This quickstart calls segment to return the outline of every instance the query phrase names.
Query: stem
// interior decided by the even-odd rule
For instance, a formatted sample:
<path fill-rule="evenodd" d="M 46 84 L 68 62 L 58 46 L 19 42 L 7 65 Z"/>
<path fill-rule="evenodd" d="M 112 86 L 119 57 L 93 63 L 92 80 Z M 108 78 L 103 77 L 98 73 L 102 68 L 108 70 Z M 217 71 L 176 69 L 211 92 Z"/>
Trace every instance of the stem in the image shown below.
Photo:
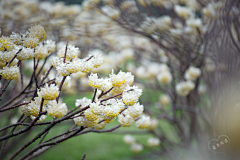
<path fill-rule="evenodd" d="M 23 105 L 26 105 L 30 103 L 31 102 L 25 102 L 27 103 L 23 103 L 13 106 L 14 107 L 10 107 L 0 110 L 0 112 L 1 112 L 12 109 L 19 107 Z"/>
<path fill-rule="evenodd" d="M 19 52 L 20 53 L 22 51 L 22 47 L 21 49 L 19 49 L 17 53 L 15 55 L 10 61 L 10 62 L 6 64 L 9 65 L 10 65 L 17 56 Z"/>
<path fill-rule="evenodd" d="M 61 90 L 64 82 L 67 76 L 64 76 L 59 87 L 59 94 L 57 98 L 56 99 L 57 103 L 58 103 L 60 96 Z"/>
<path fill-rule="evenodd" d="M 10 84 L 11 80 L 8 80 L 4 87 L 2 89 L 0 93 L 0 98 L 8 86 Z"/>

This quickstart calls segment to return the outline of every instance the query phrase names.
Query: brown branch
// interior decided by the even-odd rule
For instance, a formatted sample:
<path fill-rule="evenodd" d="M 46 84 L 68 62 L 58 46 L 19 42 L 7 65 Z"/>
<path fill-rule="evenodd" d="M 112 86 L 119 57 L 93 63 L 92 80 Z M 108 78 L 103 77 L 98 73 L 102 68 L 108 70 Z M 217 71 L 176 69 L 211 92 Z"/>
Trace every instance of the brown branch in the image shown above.
<path fill-rule="evenodd" d="M 12 81 L 10 80 L 9 79 L 2 89 L 0 93 L 0 98 L 10 83 Z"/>
<path fill-rule="evenodd" d="M 67 77 L 68 76 L 64 76 L 59 87 L 59 94 L 57 98 L 56 99 L 57 103 L 58 103 L 60 96 L 61 90 L 65 80 Z"/>
<path fill-rule="evenodd" d="M 13 109 L 19 107 L 23 105 L 29 104 L 31 102 L 24 102 L 26 103 L 22 103 L 11 107 L 5 108 L 0 110 L 0 112 L 4 112 L 4 111 Z"/>
<path fill-rule="evenodd" d="M 22 49 L 23 48 L 19 49 L 17 53 L 15 55 L 10 61 L 10 62 L 6 64 L 9 65 L 10 65 L 17 56 L 22 50 Z"/>

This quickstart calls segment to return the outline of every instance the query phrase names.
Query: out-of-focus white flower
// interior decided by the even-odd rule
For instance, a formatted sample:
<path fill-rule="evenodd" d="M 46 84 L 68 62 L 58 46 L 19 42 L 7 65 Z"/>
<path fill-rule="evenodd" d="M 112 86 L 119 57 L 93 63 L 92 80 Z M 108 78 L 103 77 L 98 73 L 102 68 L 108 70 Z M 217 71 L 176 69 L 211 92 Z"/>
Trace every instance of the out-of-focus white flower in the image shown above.
<path fill-rule="evenodd" d="M 40 42 L 43 41 L 46 35 L 46 33 L 44 29 L 41 25 L 36 25 L 32 27 L 29 29 L 29 32 L 28 37 L 34 38 L 38 38 L 38 39 Z"/>
<path fill-rule="evenodd" d="M 171 83 L 172 79 L 172 76 L 170 72 L 168 71 L 163 71 L 165 72 L 161 72 L 161 73 L 157 75 L 157 80 L 158 80 L 160 84 L 167 84 Z"/>
<path fill-rule="evenodd" d="M 206 93 L 207 89 L 206 85 L 202 84 L 201 83 L 198 87 L 198 92 L 199 94 L 203 94 Z"/>
<path fill-rule="evenodd" d="M 79 55 L 80 57 L 80 52 L 79 48 L 72 45 L 68 45 L 67 47 L 66 60 L 69 61 L 72 59 L 78 58 Z M 60 50 L 59 50 L 57 54 L 59 58 L 63 58 L 65 56 L 66 46 L 62 46 Z"/>
<path fill-rule="evenodd" d="M 56 47 L 56 45 L 54 41 L 50 40 L 46 40 L 45 44 L 48 50 L 48 53 L 50 53 L 54 51 Z"/>
<path fill-rule="evenodd" d="M 148 138 L 147 142 L 149 147 L 155 147 L 159 146 L 160 142 L 161 141 L 157 138 L 151 137 L 149 138 Z"/>
<path fill-rule="evenodd" d="M 127 134 L 125 136 L 124 134 L 123 141 L 127 144 L 132 144 L 136 142 L 136 141 L 135 137 L 131 136 L 133 135 Z"/>
<path fill-rule="evenodd" d="M 164 106 L 168 105 L 169 103 L 170 105 L 171 100 L 170 96 L 166 94 L 162 94 L 159 99 L 160 103 Z"/>
<path fill-rule="evenodd" d="M 164 67 L 159 67 L 161 66 L 157 63 L 153 62 L 154 63 L 150 63 L 147 70 L 148 73 L 150 78 L 152 78 L 156 76 L 157 76 L 161 69 L 162 68 Z"/>
<path fill-rule="evenodd" d="M 164 16 L 157 18 L 155 22 L 157 27 L 160 31 L 164 31 L 170 29 L 171 21 L 171 17 L 169 16 Z"/>
<path fill-rule="evenodd" d="M 96 49 L 89 52 L 89 54 L 90 57 L 93 56 L 93 58 L 91 58 L 91 60 L 94 64 L 95 69 L 96 68 L 101 66 L 103 62 L 103 52 L 100 50 Z"/>
<path fill-rule="evenodd" d="M 133 143 L 135 144 L 132 144 L 130 148 L 132 152 L 137 153 L 141 152 L 143 149 L 143 148 L 142 144 L 137 143 Z"/>
<path fill-rule="evenodd" d="M 120 52 L 122 53 L 120 53 L 124 60 L 127 60 L 133 58 L 134 54 L 134 50 L 130 48 L 126 49 L 125 49 Z"/>
<path fill-rule="evenodd" d="M 114 5 L 115 4 L 115 0 L 103 0 L 103 3 L 106 5 Z"/>
<path fill-rule="evenodd" d="M 150 130 L 150 131 L 155 129 L 155 127 L 156 129 L 159 123 L 159 120 L 154 118 L 151 118 L 150 121 L 150 125 L 148 129 Z"/>
<path fill-rule="evenodd" d="M 141 66 L 136 69 L 136 73 L 135 73 L 138 78 L 148 78 L 149 76 L 149 75 L 145 67 Z"/>
<path fill-rule="evenodd" d="M 111 6 L 112 7 L 109 6 L 105 6 L 101 8 L 102 12 L 108 16 L 113 19 L 118 19 L 120 15 L 120 11 L 117 9 Z"/>
<path fill-rule="evenodd" d="M 123 1 L 120 5 L 121 10 L 127 10 L 131 8 L 136 6 L 136 2 L 132 0 L 126 0 L 128 1 Z"/>
<path fill-rule="evenodd" d="M 191 19 L 186 20 L 186 24 L 190 27 L 195 28 L 202 29 L 202 20 L 199 18 L 195 19 L 191 18 Z"/>
<path fill-rule="evenodd" d="M 186 80 L 194 81 L 200 76 L 201 72 L 202 71 L 198 68 L 191 66 L 190 66 L 185 73 L 184 78 L 185 76 Z"/>
<path fill-rule="evenodd" d="M 146 115 L 141 115 L 140 119 L 135 122 L 137 123 L 135 123 L 138 128 L 141 129 L 147 129 L 150 125 L 151 124 L 150 117 Z"/>
<path fill-rule="evenodd" d="M 176 90 L 178 95 L 182 96 L 186 96 L 195 88 L 195 84 L 191 81 L 183 81 L 185 82 L 181 82 L 176 85 Z"/>
<path fill-rule="evenodd" d="M 174 6 L 174 10 L 180 17 L 185 18 L 187 18 L 192 15 L 193 15 L 192 10 L 190 8 L 182 6 L 176 5 Z"/>

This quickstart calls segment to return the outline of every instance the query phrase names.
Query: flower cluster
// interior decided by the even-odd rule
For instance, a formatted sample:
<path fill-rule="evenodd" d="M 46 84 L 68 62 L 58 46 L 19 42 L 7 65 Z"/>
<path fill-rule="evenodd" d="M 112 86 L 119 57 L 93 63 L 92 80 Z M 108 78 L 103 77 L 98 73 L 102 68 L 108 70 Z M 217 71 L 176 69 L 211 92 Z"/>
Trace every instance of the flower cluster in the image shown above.
<path fill-rule="evenodd" d="M 80 115 L 74 119 L 76 124 L 89 127 L 93 126 L 96 128 L 101 129 L 105 127 L 107 123 L 109 123 L 116 119 L 118 115 L 118 121 L 122 126 L 127 127 L 131 126 L 134 122 L 136 117 L 137 118 L 143 113 L 144 107 L 138 103 L 136 103 L 141 95 L 143 91 L 136 86 L 129 86 L 133 83 L 134 79 L 133 75 L 129 72 L 126 73 L 121 71 L 116 75 L 112 72 L 109 76 L 109 78 L 98 78 L 97 74 L 91 73 L 89 77 L 89 85 L 96 89 L 96 99 L 93 103 L 92 101 L 86 98 L 80 99 L 76 101 L 76 106 L 81 106 L 81 108 L 89 106 L 89 108 L 84 111 L 84 115 Z M 115 87 L 122 92 L 116 94 Z M 120 98 L 114 98 L 119 96 L 123 96 Z"/>
<path fill-rule="evenodd" d="M 1 76 L 5 79 L 12 80 L 18 77 L 19 73 L 19 66 L 21 62 L 21 61 L 35 58 L 39 60 L 44 58 L 54 51 L 55 47 L 55 43 L 54 42 L 49 40 L 43 45 L 44 44 L 40 41 L 43 41 L 46 35 L 46 33 L 43 27 L 39 25 L 36 25 L 32 27 L 24 34 L 12 33 L 10 36 L 6 37 L 4 36 L 0 37 L 0 61 L 2 69 L 0 71 Z"/>

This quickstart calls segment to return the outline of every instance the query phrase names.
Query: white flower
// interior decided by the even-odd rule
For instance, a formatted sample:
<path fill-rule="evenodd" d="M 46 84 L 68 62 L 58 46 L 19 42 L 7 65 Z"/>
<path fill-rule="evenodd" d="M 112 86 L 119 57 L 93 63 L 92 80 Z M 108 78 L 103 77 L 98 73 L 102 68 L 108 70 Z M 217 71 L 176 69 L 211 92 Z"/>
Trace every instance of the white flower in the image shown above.
<path fill-rule="evenodd" d="M 5 52 L 1 51 L 0 52 L 0 62 L 5 63 L 10 61 L 15 55 L 18 51 L 17 50 L 13 50 L 11 51 L 3 51 Z"/>
<path fill-rule="evenodd" d="M 141 66 L 136 69 L 136 73 L 135 73 L 138 78 L 148 78 L 150 76 L 147 71 L 145 67 Z"/>
<path fill-rule="evenodd" d="M 171 21 L 171 17 L 169 16 L 162 16 L 159 18 L 157 18 L 155 22 L 157 27 L 160 31 L 164 31 L 170 29 Z"/>
<path fill-rule="evenodd" d="M 150 148 L 151 147 L 155 147 L 159 146 L 160 142 L 161 141 L 157 138 L 152 137 L 148 138 L 147 142 Z"/>
<path fill-rule="evenodd" d="M 202 27 L 202 20 L 199 18 L 195 19 L 191 18 L 193 19 L 188 19 L 186 22 L 187 26 L 194 28 L 198 28 L 201 29 Z"/>
<path fill-rule="evenodd" d="M 104 127 L 108 124 L 106 123 L 108 122 L 104 121 L 94 126 L 94 128 L 100 130 L 104 128 L 106 128 Z"/>
<path fill-rule="evenodd" d="M 159 97 L 161 98 L 159 99 L 161 104 L 164 106 L 168 105 L 169 103 L 170 105 L 171 100 L 170 96 L 166 94 L 163 94 Z"/>
<path fill-rule="evenodd" d="M 102 65 L 103 61 L 103 55 L 102 57 L 103 53 L 101 50 L 96 49 L 89 52 L 89 57 L 93 56 L 91 59 L 94 64 L 95 69 L 96 68 Z"/>
<path fill-rule="evenodd" d="M 132 48 L 129 48 L 122 50 L 121 53 L 120 53 L 124 60 L 127 60 L 133 58 L 134 54 L 134 50 Z"/>
<path fill-rule="evenodd" d="M 73 60 L 72 62 L 68 62 L 66 66 L 68 71 L 68 72 L 72 73 L 76 73 L 80 71 L 82 68 L 83 64 L 82 60 L 78 59 Z"/>
<path fill-rule="evenodd" d="M 198 88 L 198 93 L 201 94 L 202 94 L 206 93 L 207 89 L 207 86 L 202 84 L 200 84 Z"/>
<path fill-rule="evenodd" d="M 46 46 L 43 46 L 41 45 L 37 47 L 34 54 L 34 57 L 39 60 L 45 58 L 48 54 L 48 50 Z"/>
<path fill-rule="evenodd" d="M 73 59 L 77 58 L 80 54 L 80 52 L 79 48 L 76 47 L 72 45 L 68 45 L 67 47 L 66 60 L 69 61 L 72 59 Z M 58 52 L 57 54 L 59 58 L 63 58 L 65 55 L 66 46 L 62 46 L 62 47 Z"/>
<path fill-rule="evenodd" d="M 115 75 L 113 70 L 112 69 L 112 74 L 110 74 L 110 78 L 113 86 L 117 86 L 118 87 L 125 83 L 125 79 L 124 76 L 125 76 L 124 72 L 120 71 L 117 75 Z"/>
<path fill-rule="evenodd" d="M 93 113 L 93 112 L 92 108 L 88 108 L 90 109 L 85 110 L 84 114 L 86 118 L 90 121 L 94 121 L 100 118 L 99 117 L 99 116 Z"/>
<path fill-rule="evenodd" d="M 19 54 L 18 52 L 17 59 L 19 60 L 23 60 L 30 59 L 34 57 L 34 49 L 28 48 L 23 47 L 21 52 Z"/>
<path fill-rule="evenodd" d="M 101 105 L 100 106 L 100 101 L 96 102 L 98 103 L 91 103 L 89 104 L 90 108 L 91 110 L 92 108 L 92 112 L 97 115 L 102 115 L 104 111 L 105 106 Z"/>
<path fill-rule="evenodd" d="M 138 89 L 138 87 L 136 86 L 132 86 L 134 87 L 127 86 L 122 95 L 123 102 L 127 105 L 131 105 L 135 104 L 138 100 L 138 99 L 141 95 L 142 93 L 142 89 Z"/>
<path fill-rule="evenodd" d="M 158 124 L 159 124 L 159 120 L 154 118 L 152 119 L 150 119 L 150 125 L 148 129 L 151 130 L 155 130 L 153 129 L 157 128 Z"/>
<path fill-rule="evenodd" d="M 50 117 L 51 116 L 53 118 L 60 118 L 66 115 L 68 110 L 67 107 L 68 106 L 64 103 L 57 103 L 55 99 L 54 101 L 49 101 L 48 104 L 48 109 L 47 111 Z"/>
<path fill-rule="evenodd" d="M 127 144 L 132 144 L 136 142 L 136 141 L 135 137 L 131 136 L 133 135 L 127 134 L 125 136 L 124 134 L 123 141 Z"/>
<path fill-rule="evenodd" d="M 50 63 L 51 61 L 52 66 L 56 68 L 61 62 L 61 61 L 58 57 L 54 56 L 55 57 L 51 57 Z"/>
<path fill-rule="evenodd" d="M 134 122 L 134 118 L 127 114 L 124 116 L 123 114 L 119 114 L 121 115 L 118 115 L 118 122 L 122 125 L 120 126 L 126 127 L 130 127 Z"/>
<path fill-rule="evenodd" d="M 140 103 L 136 103 L 133 105 L 128 107 L 127 111 L 128 109 L 127 113 L 128 111 L 128 114 L 134 118 L 138 117 L 142 114 L 144 109 L 143 105 L 138 104 Z"/>
<path fill-rule="evenodd" d="M 60 62 L 56 67 L 56 69 L 58 73 L 59 74 L 63 76 L 69 76 L 70 74 L 69 70 L 68 69 L 67 63 Z"/>
<path fill-rule="evenodd" d="M 59 94 L 59 87 L 54 85 L 55 84 L 51 84 L 49 87 L 47 84 L 39 90 L 38 91 L 38 96 L 43 98 L 45 100 L 53 100 L 57 98 Z"/>
<path fill-rule="evenodd" d="M 20 73 L 20 71 L 18 67 L 16 66 L 12 66 L 10 67 L 4 67 L 1 71 L 0 69 L 0 73 L 3 78 L 8 80 L 12 80 L 18 77 Z"/>
<path fill-rule="evenodd" d="M 45 43 L 46 46 L 48 50 L 48 53 L 50 53 L 54 51 L 56 47 L 56 45 L 54 41 L 50 40 L 46 40 Z"/>
<path fill-rule="evenodd" d="M 108 16 L 109 17 L 113 19 L 118 19 L 120 15 L 120 11 L 117 9 L 113 7 L 107 6 L 105 6 L 101 8 L 102 12 Z"/>
<path fill-rule="evenodd" d="M 200 76 L 201 72 L 202 71 L 198 68 L 191 66 L 190 66 L 185 73 L 184 77 L 188 80 L 193 81 L 194 81 Z"/>
<path fill-rule="evenodd" d="M 177 5 L 174 6 L 174 10 L 180 17 L 185 18 L 187 18 L 191 15 L 193 15 L 192 10 L 189 8 L 183 6 Z"/>
<path fill-rule="evenodd" d="M 75 106 L 77 107 L 81 105 L 81 108 L 88 106 L 91 102 L 91 99 L 89 99 L 85 97 L 81 98 L 83 99 L 76 99 Z"/>
<path fill-rule="evenodd" d="M 76 125 L 77 124 L 79 126 L 83 126 L 92 127 L 98 124 L 99 120 L 100 119 L 97 119 L 93 121 L 89 121 L 86 117 L 82 116 L 78 117 L 73 119 Z"/>
<path fill-rule="evenodd" d="M 172 79 L 172 76 L 170 72 L 168 71 L 163 71 L 165 72 L 161 72 L 161 73 L 157 75 L 157 80 L 158 80 L 160 84 L 167 84 L 171 83 Z"/>
<path fill-rule="evenodd" d="M 71 85 L 71 78 L 69 75 L 67 78 L 66 76 L 65 82 L 64 80 L 63 86 L 67 86 L 70 87 Z M 61 83 L 63 79 L 63 76 L 58 75 L 57 77 L 56 75 L 56 80 L 55 81 L 58 86 L 60 86 Z"/>
<path fill-rule="evenodd" d="M 189 81 L 183 81 L 185 82 L 181 82 L 176 85 L 176 90 L 178 95 L 182 96 L 186 96 L 195 88 L 195 84 L 193 82 Z"/>
<path fill-rule="evenodd" d="M 140 119 L 135 122 L 137 123 L 135 123 L 138 128 L 141 129 L 145 129 L 149 127 L 151 123 L 150 118 L 150 117 L 146 115 L 142 115 Z"/>
<path fill-rule="evenodd" d="M 97 88 L 102 91 L 106 91 L 110 89 L 112 86 L 112 82 L 111 84 L 110 79 L 106 78 L 108 79 L 98 79 L 98 78 L 97 74 L 95 74 L 91 73 L 89 77 L 89 85 L 93 87 L 93 88 Z"/>
<path fill-rule="evenodd" d="M 81 72 L 86 73 L 90 72 L 94 67 L 94 62 L 92 60 L 86 61 L 86 57 L 83 62 L 83 63 L 82 67 Z"/>
<path fill-rule="evenodd" d="M 142 145 L 138 143 L 133 143 L 135 144 L 132 144 L 130 148 L 132 152 L 137 153 L 138 153 L 143 150 L 143 146 Z"/>

